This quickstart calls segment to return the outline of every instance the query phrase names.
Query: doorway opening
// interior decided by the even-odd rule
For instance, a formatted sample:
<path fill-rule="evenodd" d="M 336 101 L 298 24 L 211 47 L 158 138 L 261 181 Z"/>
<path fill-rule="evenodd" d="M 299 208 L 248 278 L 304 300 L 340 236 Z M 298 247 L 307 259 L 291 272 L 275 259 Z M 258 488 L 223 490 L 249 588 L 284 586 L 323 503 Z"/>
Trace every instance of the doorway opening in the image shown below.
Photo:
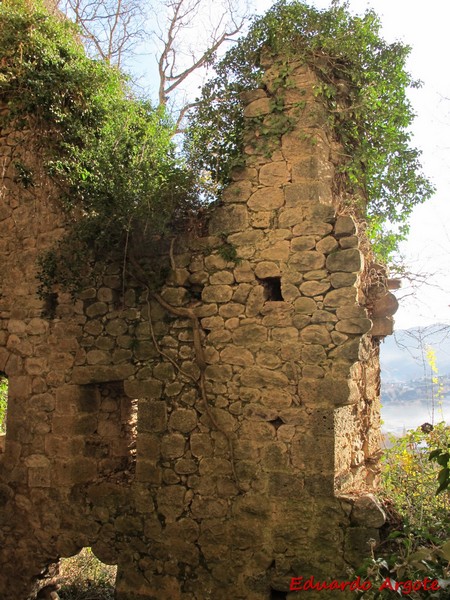
<path fill-rule="evenodd" d="M 76 555 L 69 558 L 63 558 L 60 562 L 58 582 L 59 586 L 58 594 L 61 600 L 114 600 L 115 586 L 117 571 L 117 565 L 110 565 L 102 562 L 96 557 L 91 548 L 85 547 Z"/>

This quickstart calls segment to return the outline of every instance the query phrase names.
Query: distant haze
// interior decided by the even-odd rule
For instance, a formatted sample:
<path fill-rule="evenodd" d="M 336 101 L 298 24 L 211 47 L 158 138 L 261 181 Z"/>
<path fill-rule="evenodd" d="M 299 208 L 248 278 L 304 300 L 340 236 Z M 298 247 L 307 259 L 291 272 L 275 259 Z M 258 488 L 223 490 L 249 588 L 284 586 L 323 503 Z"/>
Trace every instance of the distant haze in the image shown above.
<path fill-rule="evenodd" d="M 383 431 L 401 434 L 406 430 L 416 428 L 425 422 L 436 423 L 445 420 L 450 423 L 450 325 L 435 324 L 430 326 L 398 331 L 394 335 L 385 339 L 381 346 L 381 391 Z M 437 373 L 433 373 L 426 353 L 431 347 L 436 357 Z M 432 381 L 433 375 L 438 378 L 438 383 Z"/>

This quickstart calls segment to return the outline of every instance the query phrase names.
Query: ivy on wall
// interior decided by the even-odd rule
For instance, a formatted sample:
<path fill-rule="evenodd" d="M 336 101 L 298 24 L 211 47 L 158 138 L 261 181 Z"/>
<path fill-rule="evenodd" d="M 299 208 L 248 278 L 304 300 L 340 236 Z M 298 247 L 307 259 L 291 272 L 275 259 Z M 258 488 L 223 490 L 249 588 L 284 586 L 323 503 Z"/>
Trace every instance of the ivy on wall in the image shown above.
<path fill-rule="evenodd" d="M 386 261 L 408 232 L 408 219 L 414 206 L 430 197 L 434 189 L 422 172 L 419 151 L 411 146 L 410 128 L 414 115 L 406 94 L 407 88 L 420 86 L 404 68 L 410 48 L 400 43 L 387 44 L 380 36 L 380 21 L 371 9 L 362 16 L 354 16 L 349 12 L 347 3 L 340 5 L 335 1 L 329 9 L 320 10 L 301 2 L 280 0 L 262 17 L 254 21 L 248 33 L 215 66 L 217 76 L 205 85 L 188 134 L 187 147 L 193 165 L 211 174 L 212 185 L 206 190 L 213 195 L 227 183 L 231 167 L 238 162 L 242 152 L 244 137 L 244 127 L 242 93 L 263 86 L 264 61 L 269 55 L 280 64 L 280 88 L 289 86 L 289 60 L 300 60 L 314 70 L 319 80 L 315 92 L 327 109 L 329 130 L 344 149 L 338 167 L 345 192 L 357 200 L 360 214 L 369 220 L 369 232 L 378 256 Z M 281 115 L 282 95 L 274 93 L 275 115 Z M 276 126 L 280 135 L 289 129 L 289 122 L 280 118 Z"/>
<path fill-rule="evenodd" d="M 14 128 L 37 128 L 44 143 L 46 169 L 59 186 L 70 229 L 69 236 L 41 260 L 43 290 L 49 290 L 55 281 L 74 288 L 83 270 L 87 250 L 103 257 L 109 248 L 126 250 L 135 229 L 160 235 L 177 219 L 186 217 L 205 196 L 216 197 L 229 178 L 230 168 L 241 159 L 245 133 L 244 128 L 242 93 L 263 85 L 264 57 L 279 61 L 280 77 L 276 83 L 269 131 L 264 120 L 251 124 L 260 128 L 262 143 L 276 132 L 281 135 L 292 127 L 292 118 L 285 115 L 282 90 L 291 85 L 289 60 L 301 60 L 315 71 L 320 82 L 314 91 L 327 108 L 329 130 L 344 149 L 337 168 L 344 195 L 357 199 L 358 211 L 369 219 L 371 236 L 378 255 L 386 260 L 407 232 L 409 216 L 414 206 L 428 198 L 433 190 L 420 167 L 420 152 L 411 146 L 409 128 L 414 115 L 405 93 L 408 87 L 418 85 L 404 69 L 409 47 L 397 43 L 387 44 L 380 36 L 380 22 L 372 10 L 359 17 L 351 15 L 346 4 L 333 3 L 330 9 L 319 10 L 300 2 L 279 1 L 262 17 L 254 21 L 248 33 L 215 66 L 216 75 L 204 88 L 187 134 L 184 160 L 176 152 L 172 139 L 174 126 L 163 110 L 155 110 L 149 101 L 133 97 L 122 73 L 102 62 L 87 59 L 73 23 L 49 14 L 41 1 L 5 0 L 0 3 L 0 101 L 10 107 L 2 125 L 14 123 Z M 31 166 L 17 163 L 17 178 L 26 188 L 34 185 Z"/>
<path fill-rule="evenodd" d="M 149 101 L 133 97 L 124 76 L 116 69 L 103 62 L 88 59 L 78 39 L 76 27 L 68 21 L 49 14 L 40 0 L 32 3 L 25 0 L 4 0 L 0 5 L 0 102 L 7 104 L 9 111 L 3 118 L 3 126 L 10 124 L 16 129 L 29 128 L 38 132 L 44 149 L 46 170 L 61 188 L 61 197 L 70 226 L 68 237 L 41 259 L 43 291 L 48 291 L 54 282 L 63 283 L 68 287 L 75 287 L 86 261 L 86 253 L 93 250 L 103 257 L 111 249 L 125 248 L 130 234 L 134 229 L 145 230 L 149 236 L 164 233 L 167 226 L 180 216 L 185 216 L 194 205 L 193 174 L 176 154 L 173 140 L 173 124 L 163 110 L 155 110 Z M 17 180 L 28 187 L 34 183 L 23 175 L 32 173 L 29 166 L 19 163 Z"/>

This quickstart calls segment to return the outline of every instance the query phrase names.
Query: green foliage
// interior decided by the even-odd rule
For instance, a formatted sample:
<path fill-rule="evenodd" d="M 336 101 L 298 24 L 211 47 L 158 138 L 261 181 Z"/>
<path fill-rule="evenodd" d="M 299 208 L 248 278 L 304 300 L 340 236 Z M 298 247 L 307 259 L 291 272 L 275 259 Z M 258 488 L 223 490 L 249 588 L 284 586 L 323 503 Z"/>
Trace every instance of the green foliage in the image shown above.
<path fill-rule="evenodd" d="M 61 588 L 58 593 L 62 600 L 113 600 L 117 567 L 101 563 L 95 556 L 90 548 L 84 548 L 80 553 L 73 557 L 65 559 L 62 559 L 60 567 Z"/>
<path fill-rule="evenodd" d="M 69 237 L 42 259 L 42 286 L 49 291 L 53 282 L 76 281 L 91 249 L 104 259 L 110 249 L 128 248 L 132 230 L 146 231 L 147 235 L 163 233 L 168 225 L 193 207 L 193 176 L 176 154 L 172 140 L 173 124 L 162 110 L 153 109 L 148 101 L 132 97 L 122 73 L 105 63 L 88 59 L 77 38 L 77 31 L 71 22 L 48 15 L 41 2 L 8 0 L 0 4 L 0 100 L 8 102 L 9 112 L 6 118 L 17 127 L 38 129 L 43 140 L 47 171 L 60 187 L 67 218 L 72 227 Z M 18 177 L 26 188 L 33 184 L 32 174 L 27 165 L 16 165 Z"/>
<path fill-rule="evenodd" d="M 207 190 L 209 194 L 217 193 L 227 183 L 231 167 L 238 161 L 243 148 L 245 135 L 242 92 L 263 86 L 264 59 L 269 55 L 279 61 L 280 77 L 273 95 L 277 133 L 281 135 L 292 127 L 288 119 L 279 117 L 283 107 L 278 89 L 290 85 L 288 63 L 290 59 L 301 60 L 315 71 L 320 81 L 315 92 L 328 109 L 328 126 L 343 148 L 343 155 L 338 167 L 345 190 L 358 198 L 360 211 L 367 216 L 371 225 L 370 233 L 378 255 L 386 258 L 407 234 L 407 220 L 414 206 L 428 198 L 434 189 L 421 172 L 419 151 L 411 147 L 409 127 L 414 116 L 406 94 L 407 88 L 419 86 L 404 69 L 409 48 L 399 43 L 387 44 L 380 36 L 380 21 L 371 9 L 361 17 L 349 14 L 346 4 L 339 6 L 334 2 L 330 9 L 320 10 L 301 2 L 280 0 L 261 18 L 254 21 L 248 34 L 237 43 L 216 66 L 216 77 L 204 86 L 201 99 L 193 119 L 187 142 L 192 164 L 211 174 L 211 184 Z"/>
<path fill-rule="evenodd" d="M 384 492 L 392 501 L 396 509 L 404 519 L 406 526 L 420 535 L 441 535 L 450 529 L 450 495 L 446 493 L 436 496 L 436 482 L 438 467 L 434 462 L 429 460 L 429 453 L 438 449 L 445 449 L 450 441 L 450 429 L 444 422 L 433 426 L 424 426 L 415 430 L 408 431 L 406 435 L 400 438 L 392 438 L 392 446 L 384 453 L 382 475 Z"/>
<path fill-rule="evenodd" d="M 445 449 L 439 448 L 431 451 L 429 455 L 429 461 L 435 461 L 441 468 L 437 475 L 438 484 L 438 488 L 435 494 L 439 494 L 447 490 L 450 486 L 450 443 L 447 444 Z"/>
<path fill-rule="evenodd" d="M 6 378 L 0 375 L 0 434 L 6 434 L 6 419 L 8 396 L 8 382 Z"/>
<path fill-rule="evenodd" d="M 385 502 L 391 516 L 402 519 L 400 527 L 393 530 L 381 544 L 372 546 L 372 555 L 356 573 L 370 580 L 373 588 L 357 597 L 365 600 L 388 599 L 392 597 L 393 591 L 387 583 L 385 589 L 378 589 L 389 578 L 394 589 L 396 582 L 432 580 L 437 579 L 442 590 L 412 590 L 408 592 L 408 587 L 402 588 L 406 596 L 414 600 L 441 598 L 450 590 L 450 541 L 448 537 L 450 526 L 450 496 L 448 492 L 436 496 L 436 476 L 438 468 L 429 460 L 430 450 L 437 456 L 442 456 L 440 449 L 446 447 L 450 440 L 450 428 L 443 422 L 433 427 L 427 423 L 415 430 L 408 431 L 402 438 L 391 438 L 392 445 L 384 454 L 382 469 L 382 492 L 385 496 Z"/>
<path fill-rule="evenodd" d="M 440 541 L 427 539 L 427 543 L 410 533 L 396 531 L 391 533 L 385 543 L 382 553 L 377 556 L 372 547 L 372 555 L 356 573 L 361 576 L 368 579 L 372 585 L 371 589 L 356 596 L 361 600 L 388 600 L 399 594 L 414 600 L 444 599 L 450 588 L 450 540 Z M 416 582 L 424 582 L 427 577 L 427 589 L 414 590 L 412 584 Z M 432 589 L 431 582 L 437 582 L 439 589 Z M 394 592 L 397 585 L 400 591 Z"/>

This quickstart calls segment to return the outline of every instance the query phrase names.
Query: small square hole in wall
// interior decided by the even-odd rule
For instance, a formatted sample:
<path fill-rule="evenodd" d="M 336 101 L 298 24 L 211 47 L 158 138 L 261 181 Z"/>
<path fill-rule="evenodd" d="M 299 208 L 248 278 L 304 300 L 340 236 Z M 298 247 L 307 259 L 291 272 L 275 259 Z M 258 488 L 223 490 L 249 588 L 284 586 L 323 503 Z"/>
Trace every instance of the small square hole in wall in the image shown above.
<path fill-rule="evenodd" d="M 281 288 L 281 277 L 269 277 L 265 278 L 259 278 L 258 280 L 261 285 L 263 285 L 265 292 L 265 301 L 283 301 L 284 299 L 282 295 Z"/>

